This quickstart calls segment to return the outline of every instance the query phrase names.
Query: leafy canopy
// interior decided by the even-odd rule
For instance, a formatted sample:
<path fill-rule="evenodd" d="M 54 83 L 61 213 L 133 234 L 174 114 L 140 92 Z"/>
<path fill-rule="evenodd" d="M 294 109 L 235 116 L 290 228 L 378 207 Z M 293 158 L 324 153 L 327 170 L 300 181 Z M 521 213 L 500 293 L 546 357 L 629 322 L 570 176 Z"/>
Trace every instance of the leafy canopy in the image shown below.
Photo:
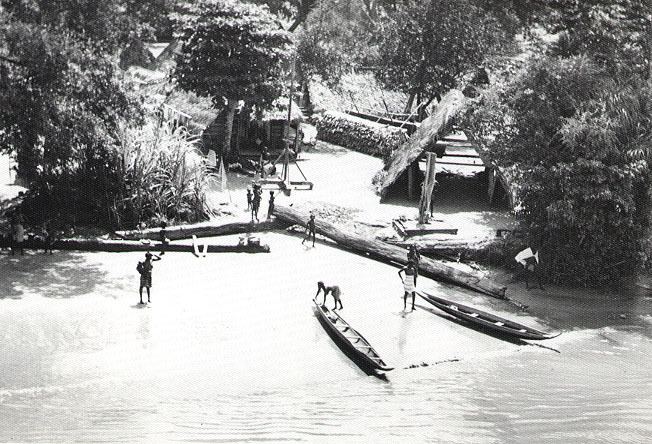
<path fill-rule="evenodd" d="M 462 0 L 453 2 L 445 0 L 429 0 L 420 2 L 415 1 L 405 2 L 405 6 L 399 7 L 390 15 L 391 25 L 385 28 L 386 32 L 380 47 L 380 62 L 381 68 L 378 73 L 379 78 L 390 88 L 397 89 L 409 94 L 421 94 L 428 98 L 439 96 L 457 85 L 460 76 L 481 64 L 490 51 L 502 42 L 503 31 L 498 22 L 492 15 L 478 6 L 471 0 Z"/>
<path fill-rule="evenodd" d="M 616 282 L 632 273 L 647 260 L 645 242 L 650 226 L 649 190 L 652 183 L 648 163 L 652 146 L 652 93 L 647 85 L 617 86 L 596 63 L 585 55 L 567 58 L 549 57 L 539 62 L 532 62 L 521 75 L 505 86 L 497 85 L 485 93 L 467 117 L 466 126 L 495 157 L 503 167 L 516 166 L 523 176 L 518 179 L 522 218 L 535 244 L 545 255 L 545 263 L 552 278 L 559 281 L 585 285 L 597 285 Z"/>
<path fill-rule="evenodd" d="M 292 41 L 289 33 L 283 30 L 276 19 L 265 7 L 229 0 L 203 0 L 186 6 L 178 17 L 178 32 L 182 43 L 175 74 L 179 85 L 202 96 L 211 97 L 219 107 L 226 100 L 238 100 L 267 105 L 280 95 L 282 88 L 283 63 L 290 55 Z"/>

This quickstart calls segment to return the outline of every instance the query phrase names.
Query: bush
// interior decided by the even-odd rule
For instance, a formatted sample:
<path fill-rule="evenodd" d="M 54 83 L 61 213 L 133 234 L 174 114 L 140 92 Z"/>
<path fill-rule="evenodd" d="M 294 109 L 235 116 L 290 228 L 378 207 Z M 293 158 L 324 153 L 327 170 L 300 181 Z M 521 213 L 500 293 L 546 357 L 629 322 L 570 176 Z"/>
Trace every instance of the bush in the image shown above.
<path fill-rule="evenodd" d="M 208 215 L 206 192 L 210 176 L 203 158 L 195 146 L 195 140 L 190 137 L 184 128 L 173 128 L 166 124 L 158 126 L 151 122 L 143 127 L 126 131 L 121 146 L 121 176 L 123 181 L 120 193 L 113 202 L 112 211 L 117 227 L 132 228 L 142 222 L 157 223 L 161 221 L 176 222 L 194 222 L 205 220 Z"/>
<path fill-rule="evenodd" d="M 648 260 L 649 250 L 647 246 L 650 229 L 650 186 L 652 182 L 648 164 L 652 150 L 652 92 L 647 85 L 617 85 L 586 57 L 572 57 L 567 59 L 551 58 L 531 64 L 527 70 L 505 87 L 499 85 L 485 94 L 472 111 L 465 124 L 504 166 L 516 166 L 521 176 L 518 197 L 522 206 L 519 216 L 525 223 L 533 247 L 542 250 L 551 281 L 591 286 L 616 283 L 631 275 Z"/>

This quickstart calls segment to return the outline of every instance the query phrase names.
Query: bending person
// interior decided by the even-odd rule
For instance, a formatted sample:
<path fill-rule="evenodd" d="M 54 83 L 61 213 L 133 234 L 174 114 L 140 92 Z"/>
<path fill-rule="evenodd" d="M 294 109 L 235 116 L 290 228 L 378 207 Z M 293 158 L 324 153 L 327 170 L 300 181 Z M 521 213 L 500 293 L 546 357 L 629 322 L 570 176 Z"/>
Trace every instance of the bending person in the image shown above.
<path fill-rule="evenodd" d="M 337 306 L 339 303 L 340 309 L 343 309 L 343 305 L 341 301 L 341 291 L 339 286 L 335 285 L 327 287 L 322 281 L 318 281 L 318 290 L 315 296 L 315 300 L 321 291 L 325 292 L 324 293 L 323 304 L 321 305 L 326 305 L 326 298 L 329 293 L 331 293 L 333 297 L 334 301 L 334 306 L 333 310 L 337 310 Z"/>

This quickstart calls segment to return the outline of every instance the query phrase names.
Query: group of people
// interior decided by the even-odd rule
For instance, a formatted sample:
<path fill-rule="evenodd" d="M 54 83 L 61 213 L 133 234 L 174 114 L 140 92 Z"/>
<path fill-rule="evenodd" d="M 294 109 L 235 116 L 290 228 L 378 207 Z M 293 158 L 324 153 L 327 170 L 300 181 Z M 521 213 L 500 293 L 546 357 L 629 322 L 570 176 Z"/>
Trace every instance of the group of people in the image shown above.
<path fill-rule="evenodd" d="M 409 246 L 407 255 L 408 259 L 408 263 L 397 272 L 403 283 L 404 291 L 404 312 L 407 308 L 407 300 L 408 296 L 412 295 L 412 310 L 415 310 L 415 299 L 420 255 L 416 243 Z M 334 305 L 333 310 L 337 310 L 339 304 L 339 309 L 343 309 L 341 298 L 341 289 L 336 285 L 326 286 L 322 280 L 317 283 L 318 289 L 315 300 L 323 290 L 323 301 L 322 305 L 325 305 L 327 296 L 331 294 L 334 301 Z M 314 225 L 314 215 L 311 216 Z"/>
<path fill-rule="evenodd" d="M 247 210 L 251 212 L 251 221 L 259 222 L 258 214 L 260 207 L 262 199 L 262 188 L 260 184 L 253 182 L 251 188 L 247 187 Z M 267 216 L 268 220 L 271 217 L 274 210 L 274 206 L 275 198 L 274 191 L 270 191 L 268 207 L 268 212 Z"/>
<path fill-rule="evenodd" d="M 17 251 L 22 255 L 24 255 L 25 243 L 27 236 L 25 225 L 25 219 L 21 210 L 18 209 L 9 214 L 10 230 L 9 234 L 10 254 L 15 255 Z M 33 235 L 29 234 L 42 241 L 44 252 L 47 253 L 53 254 L 53 245 L 56 237 L 56 233 L 50 221 L 46 221 L 42 226 L 40 232 Z"/>

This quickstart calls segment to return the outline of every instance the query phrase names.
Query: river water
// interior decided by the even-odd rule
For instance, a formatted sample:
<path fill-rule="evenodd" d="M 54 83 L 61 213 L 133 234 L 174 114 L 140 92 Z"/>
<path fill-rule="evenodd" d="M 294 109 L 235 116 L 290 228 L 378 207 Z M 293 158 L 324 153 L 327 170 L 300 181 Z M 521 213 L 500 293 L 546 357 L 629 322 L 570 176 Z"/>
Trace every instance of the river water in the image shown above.
<path fill-rule="evenodd" d="M 154 268 L 153 302 L 145 308 L 138 308 L 136 263 L 142 254 L 79 253 L 59 252 L 53 256 L 30 253 L 23 257 L 0 255 L 0 441 L 95 442 L 246 442 L 267 441 L 348 442 L 648 442 L 652 433 L 652 300 L 644 294 L 617 295 L 606 291 L 581 301 L 564 298 L 551 289 L 521 295 L 530 307 L 528 315 L 505 303 L 423 279 L 419 286 L 440 295 L 489 310 L 533 326 L 563 332 L 560 337 L 535 344 L 509 342 L 463 326 L 417 301 L 417 311 L 403 313 L 402 289 L 395 268 L 318 243 L 314 249 L 301 246 L 298 238 L 270 233 L 263 238 L 273 248 L 270 254 L 215 254 L 201 259 L 185 253 L 168 253 Z M 344 318 L 363 333 L 386 361 L 397 368 L 384 379 L 365 374 L 337 348 L 313 314 L 311 301 L 318 280 L 341 285 Z M 234 238 L 219 238 L 216 243 L 234 242 Z"/>

